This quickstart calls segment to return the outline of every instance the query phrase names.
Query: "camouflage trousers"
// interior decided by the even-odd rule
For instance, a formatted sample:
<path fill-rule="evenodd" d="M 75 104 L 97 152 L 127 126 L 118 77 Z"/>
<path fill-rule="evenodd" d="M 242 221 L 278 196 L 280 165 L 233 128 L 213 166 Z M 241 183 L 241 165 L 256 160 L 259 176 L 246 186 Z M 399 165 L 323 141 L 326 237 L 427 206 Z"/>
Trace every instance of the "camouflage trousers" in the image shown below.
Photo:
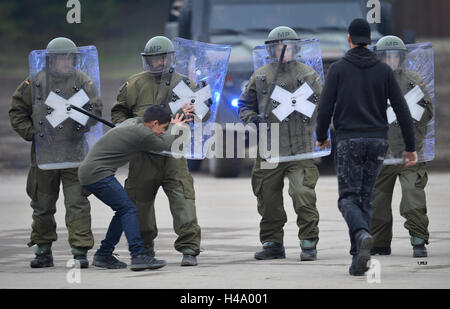
<path fill-rule="evenodd" d="M 141 152 L 130 163 L 128 178 L 125 182 L 125 188 L 128 195 L 132 202 L 136 205 L 137 209 L 140 232 L 146 248 L 150 250 L 154 248 L 154 239 L 158 236 L 158 231 L 156 222 L 154 202 L 159 188 L 162 187 L 168 198 L 170 210 L 173 217 L 173 227 L 178 237 L 175 242 L 174 248 L 181 253 L 200 254 L 201 229 L 197 221 L 195 202 L 195 193 L 193 185 L 193 179 L 189 172 L 186 159 L 177 159 L 165 156 L 145 153 Z"/>
<path fill-rule="evenodd" d="M 387 139 L 371 138 L 351 138 L 338 141 L 335 156 L 335 164 L 338 180 L 338 186 L 339 194 L 338 207 L 342 214 L 348 226 L 351 245 L 350 254 L 353 255 L 357 254 L 356 239 L 356 235 L 360 230 L 370 231 L 371 201 L 376 180 L 381 168 L 388 146 Z"/>
<path fill-rule="evenodd" d="M 59 195 L 60 185 L 62 183 L 64 195 L 64 202 L 66 210 L 65 220 L 69 235 L 68 240 L 73 252 L 78 254 L 86 252 L 93 247 L 94 241 L 91 229 L 91 225 L 90 204 L 78 180 L 77 169 L 42 170 L 35 166 L 32 166 L 29 171 L 27 182 L 27 193 L 32 200 L 30 205 L 33 209 L 33 219 L 30 246 L 34 244 L 41 245 L 50 244 L 57 240 L 56 227 L 56 222 L 54 216 L 56 212 L 56 204 Z"/>
<path fill-rule="evenodd" d="M 408 168 L 402 165 L 391 165 L 383 166 L 376 183 L 373 201 L 371 228 L 371 232 L 374 238 L 374 246 L 379 247 L 390 247 L 392 239 L 392 228 L 393 224 L 392 209 L 392 201 L 393 191 L 397 177 L 401 183 L 402 197 L 400 204 L 400 215 L 406 219 L 404 225 L 410 235 L 421 238 L 428 244 L 429 234 L 428 227 L 429 221 L 427 215 L 426 198 L 424 189 L 428 181 L 428 177 L 426 167 L 426 163 L 420 163 Z"/>
<path fill-rule="evenodd" d="M 295 211 L 297 215 L 297 224 L 299 228 L 298 236 L 300 240 L 307 240 L 318 239 L 319 231 L 318 225 L 319 221 L 319 215 L 316 205 L 316 198 L 315 187 L 319 177 L 318 169 L 312 160 L 285 162 L 279 163 L 277 167 L 272 169 L 267 169 L 261 168 L 261 159 L 257 158 L 252 173 L 252 187 L 258 203 L 258 212 L 261 216 L 260 227 L 260 239 L 261 243 L 272 242 L 283 244 L 284 231 L 283 229 L 284 225 L 287 221 L 287 216 L 283 204 L 283 197 L 284 177 L 287 176 L 289 180 L 289 194 L 292 198 Z"/>

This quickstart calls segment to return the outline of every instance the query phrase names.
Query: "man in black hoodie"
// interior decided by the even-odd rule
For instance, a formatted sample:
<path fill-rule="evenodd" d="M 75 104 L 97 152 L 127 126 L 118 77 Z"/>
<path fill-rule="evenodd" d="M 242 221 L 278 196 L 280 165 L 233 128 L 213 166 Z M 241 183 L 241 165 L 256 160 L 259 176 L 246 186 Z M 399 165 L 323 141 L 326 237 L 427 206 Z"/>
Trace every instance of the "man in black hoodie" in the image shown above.
<path fill-rule="evenodd" d="M 374 186 L 388 147 L 387 137 L 388 125 L 386 111 L 388 98 L 399 121 L 406 147 L 403 156 L 403 162 L 407 162 L 406 166 L 413 166 L 417 161 L 417 155 L 415 151 L 413 124 L 407 104 L 397 83 L 393 71 L 378 59 L 376 55 L 367 48 L 371 41 L 369 24 L 364 19 L 355 19 L 349 26 L 348 42 L 351 48 L 343 58 L 330 66 L 324 88 L 319 103 L 316 132 L 317 136 L 317 146 L 322 148 L 330 146 L 330 142 L 327 138 L 327 133 L 332 115 L 336 134 L 335 166 L 337 171 L 339 191 L 338 207 L 347 223 L 349 230 L 351 245 L 350 253 L 353 257 L 349 271 L 350 275 L 361 276 L 369 269 L 370 253 L 373 244 L 373 240 L 370 234 L 370 222 L 371 202 Z"/>

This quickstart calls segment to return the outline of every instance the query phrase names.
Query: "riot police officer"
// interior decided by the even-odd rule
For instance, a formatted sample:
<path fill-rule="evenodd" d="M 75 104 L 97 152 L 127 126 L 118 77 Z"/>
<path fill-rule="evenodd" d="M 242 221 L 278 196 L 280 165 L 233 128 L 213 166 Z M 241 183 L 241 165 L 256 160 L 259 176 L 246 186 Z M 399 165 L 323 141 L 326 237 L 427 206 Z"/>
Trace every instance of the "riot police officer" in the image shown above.
<path fill-rule="evenodd" d="M 374 239 L 374 245 L 371 254 L 389 255 L 391 252 L 392 230 L 393 221 L 391 208 L 394 185 L 398 177 L 402 188 L 402 199 L 400 205 L 400 213 L 406 220 L 404 226 L 409 232 L 414 257 L 427 257 L 427 251 L 425 246 L 428 242 L 429 236 L 428 225 L 429 221 L 427 216 L 425 188 L 428 180 L 427 170 L 424 155 L 428 125 L 433 116 L 433 104 L 423 79 L 418 73 L 406 68 L 408 50 L 402 40 L 395 36 L 385 36 L 376 43 L 376 51 L 382 61 L 388 64 L 394 72 L 397 81 L 404 95 L 418 86 L 425 95 L 417 104 L 425 110 L 419 119 L 413 119 L 414 123 L 415 143 L 420 163 L 410 167 L 406 167 L 395 160 L 390 164 L 385 164 L 382 168 L 377 180 L 374 193 L 371 226 L 371 233 Z M 404 147 L 401 131 L 396 119 L 389 126 L 389 146 L 388 155 L 393 159 L 401 157 L 401 153 Z"/>
<path fill-rule="evenodd" d="M 150 254 L 154 255 L 154 240 L 157 235 L 157 229 L 154 206 L 154 201 L 158 190 L 162 186 L 169 200 L 170 208 L 173 217 L 175 233 L 179 236 L 175 242 L 175 249 L 183 254 L 181 266 L 193 266 L 197 265 L 196 257 L 200 252 L 201 229 L 197 221 L 195 202 L 195 193 L 193 185 L 193 179 L 189 172 L 186 158 L 178 159 L 157 154 L 142 153 L 130 162 L 129 173 L 125 185 L 126 192 L 137 207 L 140 230 L 145 246 Z M 174 71 L 171 65 L 174 59 L 174 46 L 168 38 L 161 36 L 156 36 L 148 41 L 141 56 L 143 63 L 144 71 L 130 77 L 120 89 L 116 101 L 111 110 L 111 116 L 113 123 L 119 123 L 129 118 L 141 116 L 148 106 L 157 104 L 165 108 L 172 114 L 168 104 L 171 100 L 172 89 L 182 80 L 192 89 L 196 85 L 186 77 Z M 189 107 L 180 111 L 190 116 L 193 108 Z"/>
<path fill-rule="evenodd" d="M 90 120 L 81 124 L 66 115 L 64 102 L 76 94 L 86 96 L 86 101 L 81 101 L 81 105 L 100 116 L 102 106 L 95 83 L 91 77 L 77 68 L 81 56 L 80 51 L 71 39 L 60 37 L 49 42 L 45 51 L 37 51 L 33 54 L 40 60 L 30 64 L 37 65 L 41 62 L 46 64 L 44 69 L 31 74 L 15 91 L 9 113 L 12 127 L 24 140 L 32 142 L 31 151 L 31 165 L 28 175 L 26 190 L 31 199 L 31 206 L 33 210 L 33 219 L 30 246 L 36 245 L 35 250 L 36 257 L 31 261 L 31 268 L 53 267 L 52 243 L 57 240 L 55 214 L 60 185 L 62 182 L 66 211 L 65 221 L 69 234 L 69 242 L 75 259 L 79 261 L 82 268 L 88 268 L 87 251 L 93 247 L 94 241 L 91 229 L 90 204 L 82 189 L 78 180 L 77 167 L 87 152 L 85 133 L 97 122 Z M 50 97 L 57 99 L 56 105 L 50 104 Z"/>
<path fill-rule="evenodd" d="M 294 30 L 288 27 L 280 26 L 271 31 L 265 44 L 271 62 L 261 67 L 252 74 L 248 85 L 239 100 L 239 115 L 241 120 L 248 124 L 254 123 L 257 127 L 263 122 L 279 124 L 279 154 L 280 158 L 296 157 L 298 153 L 309 153 L 313 151 L 313 134 L 315 125 L 316 111 L 310 117 L 295 111 L 282 120 L 273 113 L 281 103 L 270 99 L 271 93 L 269 86 L 275 82 L 277 87 L 292 93 L 305 84 L 311 89 L 313 93 L 309 100 L 311 104 L 316 104 L 322 90 L 322 84 L 319 74 L 313 69 L 294 58 L 301 48 L 300 41 Z M 283 188 L 285 175 L 289 180 L 289 193 L 293 201 L 295 211 L 297 215 L 301 251 L 300 259 L 304 261 L 315 260 L 317 255 L 316 247 L 319 237 L 319 231 L 318 227 L 319 215 L 316 205 L 316 197 L 315 188 L 319 175 L 318 170 L 312 159 L 299 160 L 295 159 L 278 163 L 275 168 L 265 168 L 261 165 L 265 160 L 258 154 L 252 173 L 252 183 L 253 191 L 257 199 L 258 211 L 262 218 L 260 224 L 260 240 L 263 246 L 262 250 L 255 253 L 255 260 L 285 258 L 283 239 L 284 234 L 283 227 L 287 220 L 283 204 Z M 285 45 L 284 59 L 282 63 L 278 63 L 284 46 Z M 294 99 L 291 104 L 297 104 Z M 278 65 L 278 77 L 276 73 Z"/>

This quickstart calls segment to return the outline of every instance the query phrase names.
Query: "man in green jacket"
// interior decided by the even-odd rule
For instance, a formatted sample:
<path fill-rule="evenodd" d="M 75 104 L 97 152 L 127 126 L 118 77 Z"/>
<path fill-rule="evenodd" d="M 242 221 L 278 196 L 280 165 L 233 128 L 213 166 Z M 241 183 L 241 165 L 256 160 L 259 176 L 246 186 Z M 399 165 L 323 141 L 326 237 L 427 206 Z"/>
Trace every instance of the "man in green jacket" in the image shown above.
<path fill-rule="evenodd" d="M 112 219 L 105 238 L 102 242 L 94 257 L 93 266 L 111 269 L 125 268 L 126 264 L 118 260 L 113 256 L 113 252 L 124 230 L 132 258 L 131 265 L 131 270 L 157 269 L 166 265 L 165 261 L 156 259 L 145 249 L 144 244 L 140 235 L 136 207 L 127 195 L 124 189 L 114 176 L 118 168 L 129 162 L 134 156 L 140 152 L 158 151 L 169 150 L 176 135 L 170 135 L 171 127 L 169 127 L 169 134 L 164 134 L 171 120 L 170 114 L 159 106 L 150 106 L 145 112 L 143 118 L 137 118 L 129 119 L 112 129 L 99 140 L 90 151 L 79 168 L 79 178 L 82 185 L 116 212 Z M 177 115 L 171 122 L 176 125 L 182 125 L 186 120 L 182 121 L 183 115 Z"/>
<path fill-rule="evenodd" d="M 162 186 L 169 200 L 170 209 L 172 214 L 175 232 L 178 236 L 175 242 L 175 249 L 183 254 L 181 266 L 193 266 L 197 265 L 196 257 L 200 252 L 201 229 L 197 221 L 195 202 L 195 194 L 192 177 L 189 172 L 186 158 L 178 159 L 157 154 L 141 152 L 130 162 L 129 173 L 125 185 L 126 191 L 130 198 L 137 205 L 140 230 L 145 246 L 150 254 L 154 256 L 154 240 L 157 235 L 157 229 L 154 206 L 154 201 L 158 190 Z M 168 104 L 172 99 L 172 89 L 182 80 L 194 90 L 195 85 L 192 81 L 174 71 L 170 64 L 174 58 L 174 46 L 170 40 L 161 36 L 157 36 L 148 41 L 142 54 L 144 71 L 130 77 L 120 89 L 116 101 L 111 110 L 111 116 L 113 123 L 120 123 L 129 118 L 141 116 L 148 106 L 155 105 L 163 107 L 170 113 L 170 108 Z M 186 116 L 190 116 L 194 109 L 190 107 L 182 111 Z M 161 85 L 161 78 L 163 74 L 168 77 Z M 166 67 L 169 72 L 163 72 Z"/>

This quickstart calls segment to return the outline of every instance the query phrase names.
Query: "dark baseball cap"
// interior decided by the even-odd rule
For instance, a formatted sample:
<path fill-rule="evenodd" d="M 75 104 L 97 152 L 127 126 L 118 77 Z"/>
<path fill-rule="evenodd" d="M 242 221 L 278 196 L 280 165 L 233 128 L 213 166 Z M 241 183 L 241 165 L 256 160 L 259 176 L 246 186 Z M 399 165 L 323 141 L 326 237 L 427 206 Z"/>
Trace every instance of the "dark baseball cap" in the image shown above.
<path fill-rule="evenodd" d="M 366 20 L 362 19 L 356 19 L 351 22 L 351 23 L 348 29 L 348 32 L 351 38 L 352 43 L 356 45 L 357 44 L 370 44 L 371 42 L 371 31 L 369 23 Z"/>

